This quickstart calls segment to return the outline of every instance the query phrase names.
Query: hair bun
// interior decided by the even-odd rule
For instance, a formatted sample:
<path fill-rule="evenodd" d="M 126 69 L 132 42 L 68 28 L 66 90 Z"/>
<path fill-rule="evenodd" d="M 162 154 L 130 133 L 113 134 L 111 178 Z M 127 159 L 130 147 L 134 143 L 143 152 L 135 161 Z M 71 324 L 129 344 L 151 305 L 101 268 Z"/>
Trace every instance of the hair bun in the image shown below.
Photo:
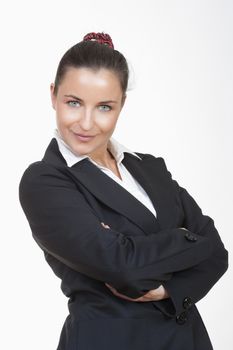
<path fill-rule="evenodd" d="M 91 32 L 91 33 L 86 34 L 83 39 L 83 41 L 96 41 L 100 43 L 100 44 L 104 44 L 109 46 L 110 48 L 114 49 L 114 46 L 111 38 L 110 35 L 109 35 L 105 33 L 104 32 L 100 33 Z"/>

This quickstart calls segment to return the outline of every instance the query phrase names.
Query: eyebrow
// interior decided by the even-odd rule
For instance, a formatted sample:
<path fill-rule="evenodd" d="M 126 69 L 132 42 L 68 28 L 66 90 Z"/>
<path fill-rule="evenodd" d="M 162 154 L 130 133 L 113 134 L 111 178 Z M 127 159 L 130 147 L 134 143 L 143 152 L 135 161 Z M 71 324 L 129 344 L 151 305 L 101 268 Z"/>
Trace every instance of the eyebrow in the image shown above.
<path fill-rule="evenodd" d="M 84 101 L 80 98 L 74 95 L 70 94 L 68 95 L 63 95 L 66 97 L 70 97 L 80 101 L 82 102 Z M 108 103 L 117 103 L 117 101 L 111 100 L 108 100 L 104 101 L 98 102 L 103 104 Z"/>

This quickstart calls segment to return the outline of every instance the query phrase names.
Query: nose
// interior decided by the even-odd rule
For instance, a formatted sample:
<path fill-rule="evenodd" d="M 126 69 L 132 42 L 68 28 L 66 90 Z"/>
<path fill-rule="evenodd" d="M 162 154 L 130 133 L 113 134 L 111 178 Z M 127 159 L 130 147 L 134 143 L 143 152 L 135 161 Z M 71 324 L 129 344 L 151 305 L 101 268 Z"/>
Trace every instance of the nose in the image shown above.
<path fill-rule="evenodd" d="M 93 127 L 94 121 L 94 115 L 91 109 L 84 108 L 82 115 L 79 121 L 79 124 L 83 130 L 89 130 Z"/>

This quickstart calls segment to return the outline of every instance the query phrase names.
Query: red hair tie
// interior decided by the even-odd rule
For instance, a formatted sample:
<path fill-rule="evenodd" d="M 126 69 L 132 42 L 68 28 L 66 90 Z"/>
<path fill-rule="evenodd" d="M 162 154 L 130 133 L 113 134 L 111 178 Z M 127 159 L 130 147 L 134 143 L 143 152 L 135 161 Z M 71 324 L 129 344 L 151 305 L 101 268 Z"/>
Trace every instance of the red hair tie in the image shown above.
<path fill-rule="evenodd" d="M 100 33 L 91 32 L 91 33 L 86 34 L 83 39 L 83 41 L 91 41 L 93 40 L 99 42 L 100 44 L 104 44 L 109 46 L 110 48 L 114 49 L 114 46 L 111 38 L 110 35 L 103 33 L 104 32 Z"/>

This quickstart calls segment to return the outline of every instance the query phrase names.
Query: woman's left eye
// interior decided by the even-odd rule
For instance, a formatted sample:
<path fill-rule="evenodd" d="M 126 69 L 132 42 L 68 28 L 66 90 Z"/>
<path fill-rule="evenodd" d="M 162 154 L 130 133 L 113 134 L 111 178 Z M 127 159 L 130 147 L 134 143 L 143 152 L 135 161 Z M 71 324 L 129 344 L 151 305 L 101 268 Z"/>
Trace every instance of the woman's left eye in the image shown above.
<path fill-rule="evenodd" d="M 106 107 L 102 110 L 106 111 L 110 111 L 112 108 L 110 106 L 106 105 L 102 105 L 99 107 Z"/>

